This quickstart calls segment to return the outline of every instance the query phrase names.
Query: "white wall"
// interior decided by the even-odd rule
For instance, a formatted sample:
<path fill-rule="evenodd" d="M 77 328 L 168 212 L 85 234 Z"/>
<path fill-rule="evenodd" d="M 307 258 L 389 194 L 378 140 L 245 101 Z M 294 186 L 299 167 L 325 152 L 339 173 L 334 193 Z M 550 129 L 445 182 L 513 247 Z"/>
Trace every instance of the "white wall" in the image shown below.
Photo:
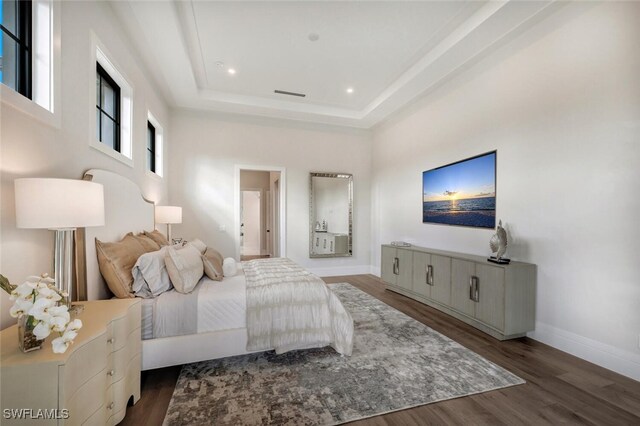
<path fill-rule="evenodd" d="M 286 236 L 287 256 L 303 266 L 322 275 L 368 272 L 370 263 L 370 175 L 371 141 L 368 132 L 265 119 L 182 111 L 173 114 L 171 123 L 170 172 L 172 178 L 170 183 L 171 203 L 183 207 L 183 223 L 175 227 L 174 234 L 187 238 L 198 237 L 209 245 L 217 248 L 226 257 L 235 255 L 234 219 L 236 214 L 234 206 L 234 171 L 236 165 L 276 166 L 286 168 L 286 207 L 287 223 Z M 353 173 L 355 199 L 354 234 L 354 256 L 349 258 L 309 259 L 309 175 L 311 171 Z M 226 231 L 220 231 L 220 226 L 226 227 Z"/>
<path fill-rule="evenodd" d="M 27 276 L 52 271 L 53 233 L 45 230 L 15 229 L 13 180 L 22 177 L 55 177 L 80 179 L 88 168 L 100 168 L 115 171 L 137 182 L 148 199 L 159 201 L 167 200 L 166 174 L 164 180 L 145 174 L 145 151 L 147 108 L 160 120 L 166 130 L 169 124 L 167 106 L 147 79 L 147 72 L 138 66 L 138 55 L 129 48 L 130 44 L 107 2 L 56 2 L 62 13 L 61 55 L 62 69 L 61 87 L 62 107 L 60 128 L 43 123 L 2 101 L 0 112 L 1 217 L 0 272 L 14 283 L 21 283 Z M 130 167 L 90 147 L 89 143 L 91 120 L 95 121 L 95 64 L 91 60 L 91 30 L 95 33 L 134 88 L 133 120 L 134 168 Z M 8 314 L 11 304 L 6 294 L 1 291 L 1 327 L 5 328 L 13 322 Z M 46 205 L 33 207 L 46 209 Z"/>
<path fill-rule="evenodd" d="M 380 267 L 380 244 L 395 240 L 407 240 L 419 245 L 483 255 L 489 255 L 488 243 L 493 231 L 421 223 L 421 172 L 497 148 L 497 217 L 506 222 L 511 238 L 508 253 L 509 257 L 538 264 L 537 325 L 532 337 L 640 380 L 640 228 L 637 215 L 640 210 L 640 64 L 640 3 L 610 3 L 602 4 L 570 4 L 524 33 L 374 131 L 372 200 L 374 265 Z"/>

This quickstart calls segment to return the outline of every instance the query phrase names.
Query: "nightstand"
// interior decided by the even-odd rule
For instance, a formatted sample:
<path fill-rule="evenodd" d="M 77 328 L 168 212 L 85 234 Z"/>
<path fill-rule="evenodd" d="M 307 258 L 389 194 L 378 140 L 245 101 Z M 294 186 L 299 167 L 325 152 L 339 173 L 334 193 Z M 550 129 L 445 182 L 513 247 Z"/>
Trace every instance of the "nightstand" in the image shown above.
<path fill-rule="evenodd" d="M 42 349 L 24 354 L 18 347 L 17 326 L 12 326 L 0 332 L 1 349 L 0 366 L 1 393 L 0 404 L 3 425 L 35 423 L 45 425 L 115 425 L 124 418 L 128 401 L 132 398 L 134 404 L 140 399 L 141 344 L 141 299 L 114 299 L 108 300 L 81 302 L 84 308 L 77 317 L 84 323 L 74 342 L 64 354 L 54 354 L 50 342 L 57 334 L 46 339 Z M 14 418 L 21 415 L 23 419 Z"/>

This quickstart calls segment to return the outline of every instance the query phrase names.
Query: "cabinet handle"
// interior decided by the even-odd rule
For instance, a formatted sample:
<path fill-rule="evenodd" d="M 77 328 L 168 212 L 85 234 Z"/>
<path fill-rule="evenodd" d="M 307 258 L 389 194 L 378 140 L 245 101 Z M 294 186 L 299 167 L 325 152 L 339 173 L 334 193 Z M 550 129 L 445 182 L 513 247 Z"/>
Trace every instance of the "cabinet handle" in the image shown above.
<path fill-rule="evenodd" d="M 109 376 L 114 376 L 115 372 L 114 370 L 110 370 L 107 374 Z"/>
<path fill-rule="evenodd" d="M 475 302 L 479 302 L 479 282 L 478 277 L 474 276 L 471 276 L 469 282 L 469 299 Z"/>
<path fill-rule="evenodd" d="M 478 277 L 473 276 L 474 282 L 474 300 L 475 302 L 479 302 L 479 281 Z"/>
<path fill-rule="evenodd" d="M 333 241 L 331 241 L 330 244 L 330 250 L 332 253 L 334 249 L 333 248 Z"/>
<path fill-rule="evenodd" d="M 108 345 L 109 344 L 113 344 L 115 340 L 113 339 L 115 338 L 111 338 L 107 340 Z"/>
<path fill-rule="evenodd" d="M 315 244 L 317 248 L 319 245 L 319 237 L 316 237 L 316 244 Z"/>
<path fill-rule="evenodd" d="M 393 268 L 393 272 L 395 275 L 399 275 L 399 258 L 397 257 L 394 258 Z"/>
<path fill-rule="evenodd" d="M 327 243 L 326 237 L 323 241 L 323 248 L 326 249 L 326 241 Z"/>
<path fill-rule="evenodd" d="M 433 267 L 432 265 L 428 265 L 427 270 L 427 284 L 431 286 L 435 285 L 434 284 L 433 271 Z"/>
<path fill-rule="evenodd" d="M 111 402 L 111 403 L 107 405 L 107 409 L 110 410 L 112 410 L 114 407 L 114 402 Z"/>

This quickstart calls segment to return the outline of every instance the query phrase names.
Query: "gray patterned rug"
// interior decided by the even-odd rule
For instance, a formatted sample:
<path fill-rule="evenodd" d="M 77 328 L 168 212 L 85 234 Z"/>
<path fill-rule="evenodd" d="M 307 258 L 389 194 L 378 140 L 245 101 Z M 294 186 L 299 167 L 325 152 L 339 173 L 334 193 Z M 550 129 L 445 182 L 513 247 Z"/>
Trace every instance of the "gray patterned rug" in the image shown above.
<path fill-rule="evenodd" d="M 164 425 L 258 425 L 277 424 L 332 425 L 434 402 L 488 391 L 524 383 L 520 378 L 415 320 L 348 284 L 342 283 L 330 286 L 351 313 L 355 323 L 355 339 L 352 357 L 341 357 L 332 349 L 295 351 L 277 356 L 273 351 L 190 364 L 183 366 L 164 421 Z"/>

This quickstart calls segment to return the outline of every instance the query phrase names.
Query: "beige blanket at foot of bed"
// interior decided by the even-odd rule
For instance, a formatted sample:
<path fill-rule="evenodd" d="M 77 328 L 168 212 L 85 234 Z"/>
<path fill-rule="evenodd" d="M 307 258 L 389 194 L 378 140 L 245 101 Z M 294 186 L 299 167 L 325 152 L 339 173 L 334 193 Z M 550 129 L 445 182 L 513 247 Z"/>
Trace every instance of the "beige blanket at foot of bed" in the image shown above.
<path fill-rule="evenodd" d="M 354 329 L 353 320 L 340 301 L 322 280 L 286 258 L 253 260 L 243 263 L 246 279 L 247 310 L 246 308 L 248 336 L 247 351 L 258 351 L 275 349 L 278 354 L 297 349 L 317 348 L 330 345 L 338 352 L 345 355 L 351 355 Z"/>

